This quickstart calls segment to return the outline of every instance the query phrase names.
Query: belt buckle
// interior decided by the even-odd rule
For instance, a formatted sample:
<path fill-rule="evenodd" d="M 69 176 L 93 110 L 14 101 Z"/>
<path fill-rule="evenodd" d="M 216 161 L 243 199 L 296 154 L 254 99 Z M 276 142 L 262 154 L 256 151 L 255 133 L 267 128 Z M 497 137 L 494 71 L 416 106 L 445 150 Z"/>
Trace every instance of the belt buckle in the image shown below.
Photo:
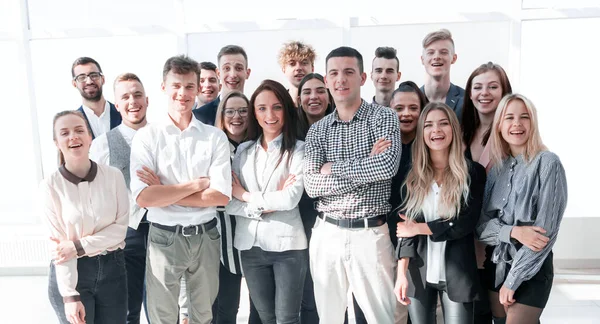
<path fill-rule="evenodd" d="M 195 231 L 196 229 L 195 233 L 190 234 L 186 234 L 185 230 L 186 228 L 190 228 L 193 226 L 188 226 L 182 227 L 182 228 L 181 232 L 184 237 L 189 237 L 193 235 L 198 235 L 198 225 L 194 225 Z"/>

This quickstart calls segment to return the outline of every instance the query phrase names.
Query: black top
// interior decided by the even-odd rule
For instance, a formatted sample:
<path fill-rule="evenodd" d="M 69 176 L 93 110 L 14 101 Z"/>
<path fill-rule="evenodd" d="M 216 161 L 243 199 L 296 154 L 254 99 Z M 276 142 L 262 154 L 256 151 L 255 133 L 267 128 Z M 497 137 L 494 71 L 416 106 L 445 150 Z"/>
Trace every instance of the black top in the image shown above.
<path fill-rule="evenodd" d="M 474 246 L 474 230 L 481 214 L 482 202 L 486 178 L 485 169 L 479 164 L 468 161 L 470 182 L 468 203 L 462 202 L 460 214 L 451 220 L 438 219 L 427 223 L 433 234 L 429 236 L 435 242 L 447 241 L 445 253 L 446 262 L 445 266 L 447 279 L 446 284 L 450 300 L 460 303 L 470 302 L 478 298 L 479 284 Z M 401 239 L 396 249 L 397 258 L 410 257 L 407 276 L 409 283 L 407 294 L 412 297 L 423 294 L 426 285 L 427 249 L 427 235 L 419 235 L 414 237 Z M 416 221 L 424 223 L 424 217 L 421 213 Z M 407 193 L 403 189 L 403 195 Z"/>
<path fill-rule="evenodd" d="M 216 99 L 198 108 L 193 109 L 192 111 L 195 117 L 200 121 L 205 124 L 213 126 L 215 125 L 216 114 L 220 101 L 220 95 Z"/>
<path fill-rule="evenodd" d="M 398 207 L 402 204 L 401 192 L 401 188 L 412 166 L 412 147 L 414 140 L 407 144 L 402 144 L 402 150 L 400 164 L 398 171 L 392 179 L 391 188 L 391 193 L 389 201 L 392 206 L 392 210 L 388 216 L 387 222 L 390 230 L 390 237 L 394 246 L 397 245 L 396 228 L 398 217 L 392 217 L 392 214 L 397 212 Z"/>

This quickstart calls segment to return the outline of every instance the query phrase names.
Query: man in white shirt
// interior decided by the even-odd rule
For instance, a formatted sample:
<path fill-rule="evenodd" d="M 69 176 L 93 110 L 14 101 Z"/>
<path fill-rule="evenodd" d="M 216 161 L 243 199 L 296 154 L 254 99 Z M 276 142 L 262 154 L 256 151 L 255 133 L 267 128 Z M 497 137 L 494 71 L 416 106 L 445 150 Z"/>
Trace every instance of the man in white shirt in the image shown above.
<path fill-rule="evenodd" d="M 147 218 L 151 223 L 149 233 L 146 272 L 147 303 L 150 324 L 172 324 L 177 322 L 180 281 L 183 276 L 186 281 L 190 323 L 209 324 L 212 319 L 211 307 L 217 295 L 220 257 L 220 237 L 217 227 L 216 206 L 226 206 L 231 198 L 231 173 L 229 143 L 225 134 L 219 129 L 202 123 L 193 116 L 192 109 L 199 90 L 200 71 L 197 62 L 182 54 L 168 59 L 163 70 L 162 90 L 168 96 L 168 113 L 162 122 L 153 123 L 139 130 L 132 142 L 130 173 L 138 175 L 131 178 L 132 194 L 138 205 L 148 209 Z"/>
<path fill-rule="evenodd" d="M 114 83 L 115 105 L 123 120 L 122 124 L 96 138 L 92 143 L 90 154 L 91 159 L 100 164 L 110 165 L 121 170 L 125 178 L 128 189 L 130 185 L 130 161 L 131 143 L 136 132 L 147 124 L 146 115 L 148 100 L 141 80 L 134 73 L 125 73 L 118 76 Z M 125 259 L 127 272 L 128 306 L 127 324 L 139 324 L 144 292 L 144 284 L 146 261 L 146 244 L 148 236 L 149 222 L 144 218 L 146 209 L 139 207 L 133 200 L 130 204 L 131 209 L 125 242 Z"/>
<path fill-rule="evenodd" d="M 87 57 L 80 57 L 75 60 L 72 66 L 72 85 L 79 90 L 82 100 L 82 104 L 78 109 L 85 117 L 92 131 L 92 138 L 94 139 L 104 133 L 114 128 L 120 124 L 122 120 L 121 116 L 114 105 L 106 100 L 102 93 L 102 88 L 105 82 L 105 78 L 98 62 L 91 58 Z"/>

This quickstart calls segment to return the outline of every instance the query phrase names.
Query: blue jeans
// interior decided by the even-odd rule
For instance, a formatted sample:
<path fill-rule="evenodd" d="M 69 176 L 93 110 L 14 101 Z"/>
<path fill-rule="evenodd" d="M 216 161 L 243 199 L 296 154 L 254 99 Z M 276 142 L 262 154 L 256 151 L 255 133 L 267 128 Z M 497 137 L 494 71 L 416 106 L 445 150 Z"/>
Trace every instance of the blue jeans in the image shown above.
<path fill-rule="evenodd" d="M 127 279 L 124 254 L 123 250 L 119 250 L 93 257 L 82 257 L 77 260 L 78 281 L 76 289 L 84 306 L 86 314 L 85 318 L 86 324 L 105 324 L 126 323 L 127 315 Z M 51 262 L 49 278 L 49 299 L 61 324 L 69 324 L 65 315 L 63 298 L 59 292 L 57 283 L 54 263 Z"/>
<path fill-rule="evenodd" d="M 305 278 L 308 267 L 308 250 L 293 250 L 281 252 L 269 252 L 253 246 L 250 250 L 241 251 L 242 265 L 249 291 L 263 324 L 300 324 L 300 312 Z"/>
<path fill-rule="evenodd" d="M 125 263 L 127 271 L 128 307 L 127 324 L 139 324 L 142 305 L 144 301 L 145 291 L 145 277 L 146 259 L 147 241 L 148 237 L 149 223 L 140 223 L 137 230 L 128 227 L 125 241 L 126 245 L 124 249 L 125 257 Z"/>

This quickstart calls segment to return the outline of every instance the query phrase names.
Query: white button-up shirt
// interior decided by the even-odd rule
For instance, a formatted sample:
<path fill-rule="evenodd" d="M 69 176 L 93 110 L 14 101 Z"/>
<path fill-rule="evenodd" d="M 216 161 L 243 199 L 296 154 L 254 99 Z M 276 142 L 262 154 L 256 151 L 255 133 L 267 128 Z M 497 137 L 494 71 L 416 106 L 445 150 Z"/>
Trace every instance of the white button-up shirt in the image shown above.
<path fill-rule="evenodd" d="M 146 166 L 155 172 L 163 185 L 170 185 L 182 183 L 201 177 L 210 177 L 210 188 L 218 191 L 231 198 L 232 187 L 229 143 L 226 136 L 222 131 L 215 127 L 203 124 L 193 116 L 189 126 L 181 132 L 167 114 L 165 121 L 146 126 L 139 130 L 132 141 L 130 173 L 131 179 L 130 187 L 135 201 L 140 193 L 148 186 L 136 176 L 136 171 Z M 174 204 L 166 207 L 149 207 L 147 217 L 148 221 L 170 226 L 179 225 L 187 226 L 206 223 L 216 217 L 216 207 L 186 207 Z"/>
<path fill-rule="evenodd" d="M 432 241 L 430 236 L 428 236 L 427 249 L 427 268 L 426 281 L 430 283 L 437 284 L 442 281 L 446 281 L 445 266 L 445 257 L 446 241 L 438 242 Z M 434 221 L 440 218 L 438 211 L 439 203 L 440 202 L 441 188 L 434 182 L 428 195 L 425 199 L 423 210 L 424 217 L 426 222 Z"/>
<path fill-rule="evenodd" d="M 107 100 L 105 103 L 104 112 L 99 116 L 96 115 L 93 110 L 85 105 L 82 105 L 85 114 L 88 120 L 93 133 L 96 138 L 110 130 L 110 104 Z"/>

